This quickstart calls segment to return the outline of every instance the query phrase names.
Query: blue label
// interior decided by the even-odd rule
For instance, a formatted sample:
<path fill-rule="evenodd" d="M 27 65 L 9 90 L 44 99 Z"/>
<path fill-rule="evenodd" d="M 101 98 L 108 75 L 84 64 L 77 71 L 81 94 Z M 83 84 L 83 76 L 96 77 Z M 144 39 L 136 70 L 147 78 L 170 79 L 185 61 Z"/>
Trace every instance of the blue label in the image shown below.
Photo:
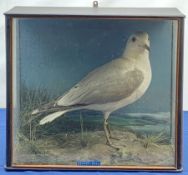
<path fill-rule="evenodd" d="M 77 165 L 80 166 L 100 166 L 101 164 L 102 163 L 98 160 L 91 160 L 87 161 L 77 161 Z"/>

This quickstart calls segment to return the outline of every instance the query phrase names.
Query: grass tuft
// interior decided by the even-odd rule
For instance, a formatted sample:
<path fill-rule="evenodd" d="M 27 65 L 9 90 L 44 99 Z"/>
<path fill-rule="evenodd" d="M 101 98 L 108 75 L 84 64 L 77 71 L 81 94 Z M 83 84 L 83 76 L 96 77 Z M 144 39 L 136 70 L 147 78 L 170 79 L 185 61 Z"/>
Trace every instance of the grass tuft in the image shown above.
<path fill-rule="evenodd" d="M 159 147 L 160 143 L 161 144 L 167 143 L 166 142 L 168 139 L 164 132 L 160 132 L 159 134 L 153 135 L 145 134 L 141 140 L 141 142 L 146 149 L 149 147 L 154 147 L 152 146 L 156 147 Z"/>
<path fill-rule="evenodd" d="M 88 136 L 87 131 L 88 130 L 84 131 L 84 123 L 82 114 L 80 111 L 80 130 L 81 128 L 80 137 L 80 143 L 82 148 L 83 146 L 83 148 L 87 146 L 88 144 Z"/>

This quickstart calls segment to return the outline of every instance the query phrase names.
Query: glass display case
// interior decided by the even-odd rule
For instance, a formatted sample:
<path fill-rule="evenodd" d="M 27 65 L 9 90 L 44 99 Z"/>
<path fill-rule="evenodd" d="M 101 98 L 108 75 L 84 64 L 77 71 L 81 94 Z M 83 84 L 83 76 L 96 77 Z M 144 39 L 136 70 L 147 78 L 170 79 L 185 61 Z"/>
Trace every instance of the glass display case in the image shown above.
<path fill-rule="evenodd" d="M 184 15 L 176 9 L 159 8 L 60 8 L 36 7 L 16 7 L 5 13 L 6 18 L 7 66 L 7 169 L 35 169 L 108 170 L 181 171 L 182 167 L 182 155 L 181 151 L 182 141 L 182 102 L 183 32 Z"/>

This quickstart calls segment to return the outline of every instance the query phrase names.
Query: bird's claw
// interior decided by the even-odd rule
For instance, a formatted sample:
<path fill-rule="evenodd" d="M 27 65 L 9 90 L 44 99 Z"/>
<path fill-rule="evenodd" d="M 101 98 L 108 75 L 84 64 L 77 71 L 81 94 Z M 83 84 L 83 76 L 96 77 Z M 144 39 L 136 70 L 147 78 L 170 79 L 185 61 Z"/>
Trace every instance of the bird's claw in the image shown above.
<path fill-rule="evenodd" d="M 120 148 L 114 145 L 110 142 L 107 141 L 106 144 L 111 147 L 117 150 L 117 151 L 121 149 Z"/>
<path fill-rule="evenodd" d="M 119 140 L 121 139 L 119 138 L 118 138 L 110 136 L 110 139 Z"/>

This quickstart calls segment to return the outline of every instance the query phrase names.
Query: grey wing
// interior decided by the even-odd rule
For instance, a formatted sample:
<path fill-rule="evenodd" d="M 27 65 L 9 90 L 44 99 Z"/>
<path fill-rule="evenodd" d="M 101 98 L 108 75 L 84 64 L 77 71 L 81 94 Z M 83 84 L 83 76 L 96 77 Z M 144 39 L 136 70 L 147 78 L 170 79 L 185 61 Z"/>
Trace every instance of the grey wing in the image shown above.
<path fill-rule="evenodd" d="M 95 70 L 89 74 L 82 80 L 72 88 L 57 101 L 57 105 L 62 106 L 82 105 L 97 104 L 102 104 L 111 102 L 118 101 L 127 97 L 133 93 L 133 91 L 137 89 L 142 82 L 144 78 L 142 73 L 141 71 L 137 69 L 126 71 L 122 71 L 122 69 L 118 66 L 105 65 Z"/>

